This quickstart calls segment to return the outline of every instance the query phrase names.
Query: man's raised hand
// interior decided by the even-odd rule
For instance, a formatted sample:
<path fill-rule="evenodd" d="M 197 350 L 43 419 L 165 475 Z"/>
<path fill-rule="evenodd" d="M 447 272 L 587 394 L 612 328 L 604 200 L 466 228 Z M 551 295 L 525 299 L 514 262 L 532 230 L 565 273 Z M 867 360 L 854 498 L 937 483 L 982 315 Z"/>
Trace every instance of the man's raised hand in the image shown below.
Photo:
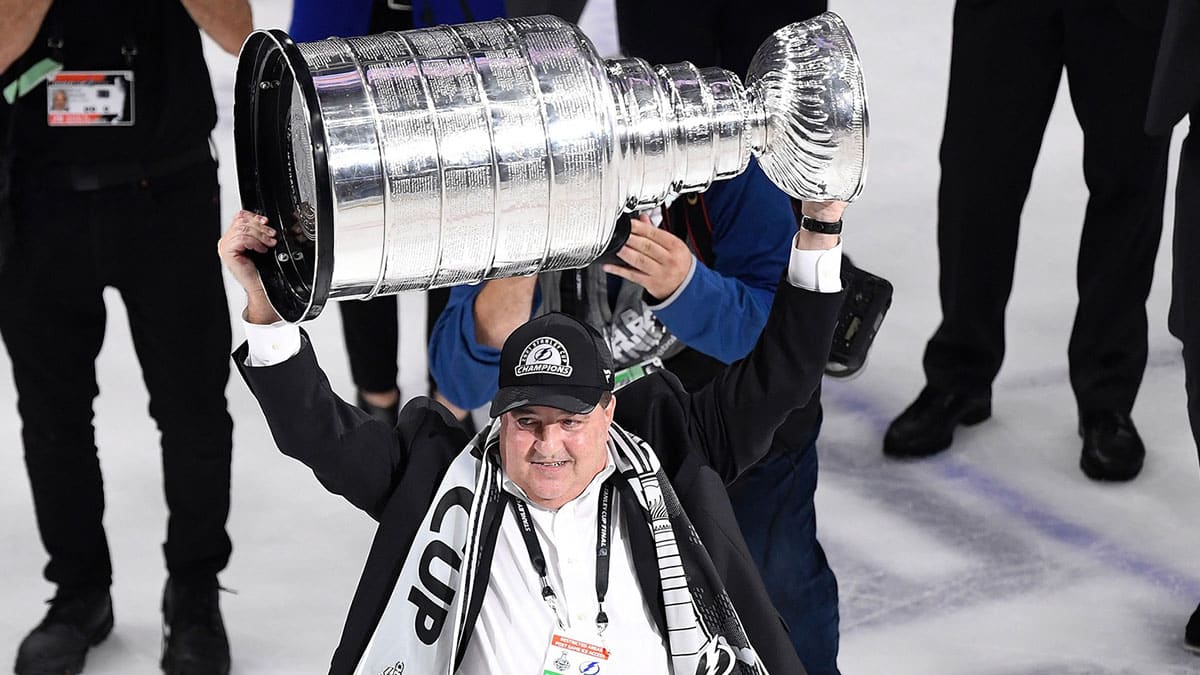
<path fill-rule="evenodd" d="M 247 291 L 247 309 L 244 317 L 252 323 L 268 324 L 280 320 L 268 301 L 256 265 L 249 255 L 249 251 L 265 254 L 277 243 L 275 230 L 267 225 L 267 218 L 241 209 L 218 242 L 218 253 L 223 263 L 235 279 Z"/>

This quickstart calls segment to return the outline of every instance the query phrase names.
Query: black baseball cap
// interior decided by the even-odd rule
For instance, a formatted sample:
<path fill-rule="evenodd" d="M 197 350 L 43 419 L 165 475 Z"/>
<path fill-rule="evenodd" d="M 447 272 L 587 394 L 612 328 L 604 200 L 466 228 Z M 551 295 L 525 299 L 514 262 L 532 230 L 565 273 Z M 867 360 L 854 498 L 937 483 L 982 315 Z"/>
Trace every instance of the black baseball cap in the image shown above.
<path fill-rule="evenodd" d="M 603 338 L 595 329 L 566 314 L 553 312 L 535 318 L 516 329 L 506 340 L 501 351 L 498 391 L 491 403 L 490 416 L 495 418 L 515 408 L 536 405 L 552 407 L 575 413 L 586 414 L 593 410 L 604 393 L 613 391 L 613 366 L 611 352 Z"/>

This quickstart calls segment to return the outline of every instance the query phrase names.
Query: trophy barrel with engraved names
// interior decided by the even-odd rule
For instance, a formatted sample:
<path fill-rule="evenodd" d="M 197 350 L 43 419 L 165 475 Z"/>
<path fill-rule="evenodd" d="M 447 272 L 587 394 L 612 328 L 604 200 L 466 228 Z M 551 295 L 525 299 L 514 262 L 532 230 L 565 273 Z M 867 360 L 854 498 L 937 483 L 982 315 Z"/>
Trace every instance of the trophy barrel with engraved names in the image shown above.
<path fill-rule="evenodd" d="M 270 300 L 285 321 L 297 322 L 317 316 L 328 299 L 357 299 L 588 265 L 608 247 L 620 212 L 652 207 L 678 194 L 697 191 L 745 171 L 752 153 L 777 186 L 796 198 L 852 200 L 860 193 L 865 175 L 868 123 L 862 74 L 853 42 L 841 18 L 830 13 L 777 30 L 758 50 L 745 83 L 729 71 L 683 63 L 653 66 L 640 59 L 602 60 L 578 27 L 551 16 L 516 18 L 297 44 L 281 30 L 255 31 L 242 48 L 236 79 L 234 128 L 242 206 L 266 215 L 280 233 L 278 246 L 256 260 Z"/>

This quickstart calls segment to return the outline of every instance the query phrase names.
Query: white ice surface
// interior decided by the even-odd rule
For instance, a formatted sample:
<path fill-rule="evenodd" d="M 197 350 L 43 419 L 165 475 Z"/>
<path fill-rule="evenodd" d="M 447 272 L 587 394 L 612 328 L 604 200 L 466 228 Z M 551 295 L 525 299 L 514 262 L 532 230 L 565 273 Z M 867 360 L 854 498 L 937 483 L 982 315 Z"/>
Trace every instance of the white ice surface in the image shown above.
<path fill-rule="evenodd" d="M 833 2 L 852 28 L 865 65 L 871 104 L 871 169 L 867 190 L 847 215 L 846 246 L 858 264 L 892 280 L 897 292 L 866 371 L 854 380 L 826 383 L 818 505 L 822 538 L 841 585 L 843 672 L 888 675 L 1176 674 L 1200 672 L 1200 658 L 1181 649 L 1182 626 L 1200 598 L 1200 538 L 1195 528 L 1200 501 L 1195 448 L 1186 427 L 1179 344 L 1168 335 L 1170 205 L 1150 304 L 1150 362 L 1134 414 L 1149 450 L 1145 471 L 1130 485 L 1090 483 L 1077 469 L 1079 442 L 1064 356 L 1076 299 L 1073 270 L 1086 194 L 1081 175 L 1081 136 L 1062 88 L 1025 211 L 1016 281 L 1008 314 L 1009 352 L 994 391 L 994 419 L 958 434 L 953 449 L 934 460 L 904 463 L 885 461 L 879 450 L 884 427 L 920 390 L 920 353 L 940 318 L 936 293 L 935 200 L 949 51 L 951 0 Z M 231 530 L 236 550 L 221 582 L 238 593 L 222 595 L 237 673 L 318 673 L 326 669 L 373 533 L 372 521 L 321 488 L 307 469 L 277 453 L 245 385 L 235 375 L 227 390 L 236 425 Z M 166 527 L 156 435 L 119 296 L 110 293 L 108 336 L 98 362 L 101 394 L 96 404 L 96 426 L 108 497 L 106 523 L 114 560 L 115 632 L 89 655 L 87 673 L 155 673 L 159 651 L 159 596 L 165 575 L 159 547 Z M 0 368 L 0 491 L 0 663 L 11 658 L 21 637 L 40 617 L 52 589 L 39 575 L 46 558 L 39 542 L 23 465 L 15 398 L 6 360 Z M 233 59 L 207 45 L 222 117 L 218 129 L 226 222 L 238 206 L 230 120 Z M 402 386 L 415 394 L 424 386 L 423 303 L 419 294 L 403 297 Z M 309 326 L 322 363 L 339 393 L 353 394 L 336 311 L 328 311 Z M 286 26 L 290 4 L 285 0 L 254 1 L 256 26 Z M 598 34 L 612 30 L 611 7 L 589 7 L 583 22 Z M 241 293 L 230 283 L 231 317 L 241 310 Z"/>

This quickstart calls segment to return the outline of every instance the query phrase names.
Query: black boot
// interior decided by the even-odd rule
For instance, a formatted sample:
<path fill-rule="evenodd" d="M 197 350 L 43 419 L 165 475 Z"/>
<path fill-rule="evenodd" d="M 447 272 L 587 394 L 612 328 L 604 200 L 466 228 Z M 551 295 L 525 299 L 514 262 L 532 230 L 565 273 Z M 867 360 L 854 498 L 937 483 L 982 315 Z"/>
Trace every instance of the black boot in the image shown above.
<path fill-rule="evenodd" d="M 988 419 L 991 414 L 990 398 L 941 391 L 926 386 L 915 401 L 892 422 L 885 435 L 883 450 L 884 454 L 895 457 L 919 457 L 931 455 L 948 448 L 952 442 L 954 429 L 959 425 L 973 425 Z"/>
<path fill-rule="evenodd" d="M 161 666 L 166 675 L 228 675 L 230 668 L 230 651 L 226 633 L 219 609 L 219 587 L 215 579 L 197 583 L 182 583 L 169 578 L 163 595 L 164 636 Z"/>
<path fill-rule="evenodd" d="M 1145 454 L 1144 445 L 1129 415 L 1112 411 L 1094 411 L 1081 414 L 1079 432 L 1083 440 L 1080 464 L 1081 469 L 1090 479 L 1102 481 L 1128 481 L 1137 476 L 1143 465 Z"/>
<path fill-rule="evenodd" d="M 17 675 L 73 675 L 82 671 L 88 649 L 104 640 L 112 630 L 113 624 L 112 602 L 107 587 L 69 591 L 60 588 L 54 598 L 49 601 L 50 607 L 44 619 L 22 642 L 19 648 L 14 669 Z"/>
<path fill-rule="evenodd" d="M 1185 631 L 1185 647 L 1194 652 L 1200 653 L 1200 606 L 1198 606 L 1191 616 L 1187 624 Z"/>

